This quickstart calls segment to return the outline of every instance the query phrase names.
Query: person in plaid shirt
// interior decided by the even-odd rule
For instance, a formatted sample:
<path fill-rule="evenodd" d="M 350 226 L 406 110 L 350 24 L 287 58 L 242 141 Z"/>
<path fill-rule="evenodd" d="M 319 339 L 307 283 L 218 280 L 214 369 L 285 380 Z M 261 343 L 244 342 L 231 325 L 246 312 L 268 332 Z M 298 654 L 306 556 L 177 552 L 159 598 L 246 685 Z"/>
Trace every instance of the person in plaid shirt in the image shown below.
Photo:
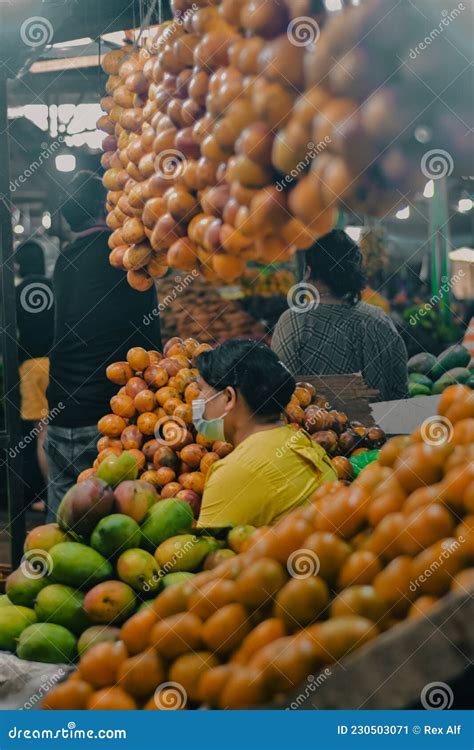
<path fill-rule="evenodd" d="M 272 348 L 293 375 L 320 375 L 361 373 L 367 385 L 380 391 L 378 400 L 404 399 L 407 395 L 407 352 L 403 341 L 389 317 L 380 308 L 360 302 L 360 295 L 366 284 L 366 277 L 359 248 L 343 230 L 333 230 L 315 243 L 306 253 L 307 281 L 294 285 L 288 295 L 289 309 L 283 313 L 278 322 L 272 340 Z"/>

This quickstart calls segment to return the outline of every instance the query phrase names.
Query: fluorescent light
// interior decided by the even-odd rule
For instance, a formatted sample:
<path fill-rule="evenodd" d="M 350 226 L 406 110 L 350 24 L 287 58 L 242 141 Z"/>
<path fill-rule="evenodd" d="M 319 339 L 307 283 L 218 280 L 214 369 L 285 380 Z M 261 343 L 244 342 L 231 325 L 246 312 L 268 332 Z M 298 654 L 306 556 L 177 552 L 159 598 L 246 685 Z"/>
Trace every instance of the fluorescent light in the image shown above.
<path fill-rule="evenodd" d="M 85 45 L 92 43 L 93 39 L 89 37 L 86 37 L 73 40 L 55 43 L 51 46 L 54 48 L 66 48 Z"/>
<path fill-rule="evenodd" d="M 423 196 L 426 198 L 432 198 L 434 194 L 434 182 L 433 180 L 429 180 L 426 184 L 424 189 Z"/>
<path fill-rule="evenodd" d="M 409 218 L 410 214 L 410 207 L 408 206 L 396 212 L 396 218 L 401 220 L 405 220 Z"/>
<path fill-rule="evenodd" d="M 51 227 L 51 216 L 49 212 L 44 212 L 42 218 L 42 226 L 46 229 L 52 228 Z"/>
<path fill-rule="evenodd" d="M 55 163 L 56 169 L 60 172 L 69 172 L 73 171 L 76 167 L 76 157 L 71 154 L 60 154 L 55 157 Z"/>
<path fill-rule="evenodd" d="M 18 224 L 14 227 L 14 233 L 17 234 L 23 234 L 25 231 L 24 225 Z"/>
<path fill-rule="evenodd" d="M 473 201 L 469 198 L 463 198 L 459 200 L 458 205 L 458 211 L 462 213 L 466 213 L 470 211 L 472 209 L 473 205 Z"/>
<path fill-rule="evenodd" d="M 362 231 L 362 227 L 358 226 L 346 226 L 344 230 L 347 234 L 354 242 L 358 242 L 359 239 Z"/>
<path fill-rule="evenodd" d="M 341 0 L 325 0 L 325 4 L 327 9 L 330 11 L 334 11 L 341 10 L 342 6 L 342 4 Z"/>
<path fill-rule="evenodd" d="M 30 73 L 48 73 L 66 70 L 96 67 L 100 65 L 99 55 L 87 55 L 81 56 L 39 61 L 33 63 L 30 68 Z"/>

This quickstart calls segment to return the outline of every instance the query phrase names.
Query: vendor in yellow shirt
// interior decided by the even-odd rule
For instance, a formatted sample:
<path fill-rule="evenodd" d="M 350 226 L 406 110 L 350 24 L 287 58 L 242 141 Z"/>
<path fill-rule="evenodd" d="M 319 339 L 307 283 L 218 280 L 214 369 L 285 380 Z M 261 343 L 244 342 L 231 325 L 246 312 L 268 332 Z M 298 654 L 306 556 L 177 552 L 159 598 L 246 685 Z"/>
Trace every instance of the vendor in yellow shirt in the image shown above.
<path fill-rule="evenodd" d="M 197 431 L 210 440 L 227 440 L 235 446 L 234 451 L 211 466 L 205 485 L 198 525 L 202 527 L 220 527 L 235 524 L 248 524 L 259 526 L 273 524 L 296 507 L 304 503 L 323 482 L 336 479 L 336 473 L 327 454 L 303 429 L 295 429 L 283 423 L 280 415 L 288 403 L 295 388 L 295 380 L 273 351 L 265 345 L 248 340 L 232 340 L 200 355 L 197 362 L 200 374 L 201 399 L 193 401 L 193 421 Z"/>

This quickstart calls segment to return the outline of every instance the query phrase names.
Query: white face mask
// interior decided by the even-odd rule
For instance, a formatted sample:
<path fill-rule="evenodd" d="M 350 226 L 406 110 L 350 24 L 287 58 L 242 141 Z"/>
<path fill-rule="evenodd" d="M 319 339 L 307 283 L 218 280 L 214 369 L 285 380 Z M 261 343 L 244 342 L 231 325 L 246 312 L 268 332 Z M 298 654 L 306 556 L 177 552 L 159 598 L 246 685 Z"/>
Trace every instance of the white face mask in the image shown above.
<path fill-rule="evenodd" d="M 203 415 L 205 410 L 206 404 L 225 391 L 220 391 L 208 399 L 196 399 L 192 401 L 192 411 L 193 423 L 197 431 L 207 439 L 213 441 L 225 441 L 224 422 L 225 413 L 220 417 L 212 419 L 205 419 Z"/>

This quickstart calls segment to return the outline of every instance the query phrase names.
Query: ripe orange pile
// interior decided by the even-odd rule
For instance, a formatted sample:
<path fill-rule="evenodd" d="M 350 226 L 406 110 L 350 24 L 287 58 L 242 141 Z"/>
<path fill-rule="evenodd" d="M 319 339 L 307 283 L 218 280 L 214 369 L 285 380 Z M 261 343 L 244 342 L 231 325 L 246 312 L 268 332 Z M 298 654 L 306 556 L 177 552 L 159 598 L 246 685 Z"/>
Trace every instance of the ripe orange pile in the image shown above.
<path fill-rule="evenodd" d="M 44 706 L 59 709 L 193 708 L 203 704 L 216 708 L 241 708 L 273 701 L 308 678 L 407 618 L 427 616 L 448 591 L 465 591 L 474 586 L 474 393 L 458 384 L 443 391 L 439 409 L 448 432 L 428 434 L 426 424 L 409 437 L 394 438 L 382 448 L 380 462 L 367 467 L 349 488 L 338 482 L 319 488 L 309 504 L 291 513 L 272 528 L 257 529 L 243 544 L 240 554 L 182 584 L 173 585 L 157 597 L 152 607 L 133 616 L 121 627 L 121 642 L 96 644 L 82 657 L 76 674 L 48 694 Z"/>
<path fill-rule="evenodd" d="M 184 341 L 176 337 L 167 341 L 162 354 L 137 347 L 128 350 L 127 361 L 111 364 L 106 370 L 107 378 L 121 387 L 110 403 L 112 412 L 99 419 L 98 428 L 103 436 L 97 443 L 98 455 L 92 468 L 86 470 L 79 476 L 78 482 L 92 475 L 100 464 L 110 453 L 120 454 L 125 449 L 134 456 L 138 464 L 140 479 L 151 483 L 159 491 L 161 498 L 176 497 L 188 501 L 197 516 L 206 475 L 213 463 L 232 451 L 232 444 L 221 441 L 210 443 L 197 433 L 192 424 L 191 402 L 200 396 L 196 380 L 198 372 L 193 364 L 200 353 L 211 348 L 208 344 L 200 344 L 190 337 Z"/>
<path fill-rule="evenodd" d="M 235 280 L 243 273 L 248 258 L 267 263 L 288 259 L 296 248 L 305 248 L 335 225 L 338 208 L 347 207 L 356 212 L 383 215 L 432 176 L 472 163 L 472 146 L 461 125 L 468 120 L 463 87 L 462 55 L 454 59 L 449 32 L 419 56 L 409 48 L 432 31 L 430 19 L 404 3 L 394 9 L 391 0 L 372 0 L 331 15 L 327 23 L 323 0 L 172 0 L 174 21 L 160 26 L 141 50 L 128 47 L 105 55 L 102 68 L 109 74 L 99 126 L 107 132 L 103 161 L 111 241 L 111 263 L 126 270 L 132 287 L 146 289 L 171 266 L 187 271 L 196 268 L 207 279 Z M 441 76 L 442 60 L 449 54 L 450 62 Z"/>

